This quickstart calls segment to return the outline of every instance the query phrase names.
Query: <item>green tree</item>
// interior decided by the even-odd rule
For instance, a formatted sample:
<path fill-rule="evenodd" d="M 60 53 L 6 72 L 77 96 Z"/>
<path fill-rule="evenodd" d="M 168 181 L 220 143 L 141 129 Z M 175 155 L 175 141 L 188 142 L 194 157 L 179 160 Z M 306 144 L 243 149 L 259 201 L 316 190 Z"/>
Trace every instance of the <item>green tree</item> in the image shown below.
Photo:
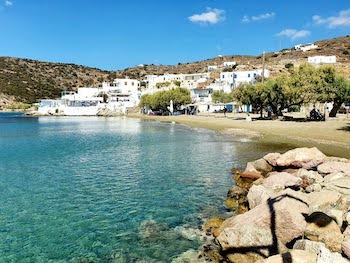
<path fill-rule="evenodd" d="M 323 85 L 319 87 L 316 91 L 316 100 L 323 103 L 328 102 L 333 102 L 333 107 L 329 114 L 330 117 L 335 117 L 341 106 L 345 102 L 350 101 L 350 81 L 341 76 L 337 75 L 334 68 L 329 66 L 326 66 L 319 69 L 320 70 L 323 82 Z"/>
<path fill-rule="evenodd" d="M 231 93 L 226 93 L 223 91 L 214 91 L 212 95 L 212 101 L 215 103 L 225 103 L 232 102 L 233 100 L 233 94 Z"/>
<path fill-rule="evenodd" d="M 261 117 L 264 107 L 265 107 L 263 98 L 262 93 L 262 85 L 245 84 L 247 85 L 242 85 L 236 88 L 233 92 L 233 98 L 244 105 L 252 105 L 253 108 L 259 111 L 260 111 Z"/>
<path fill-rule="evenodd" d="M 140 106 L 143 107 L 148 107 L 153 110 L 160 110 L 167 111 L 167 108 L 170 104 L 171 99 L 173 101 L 174 109 L 179 109 L 181 105 L 183 105 L 191 103 L 190 91 L 184 88 L 176 88 L 170 90 L 164 91 L 160 91 L 153 94 L 149 94 L 141 96 Z"/>

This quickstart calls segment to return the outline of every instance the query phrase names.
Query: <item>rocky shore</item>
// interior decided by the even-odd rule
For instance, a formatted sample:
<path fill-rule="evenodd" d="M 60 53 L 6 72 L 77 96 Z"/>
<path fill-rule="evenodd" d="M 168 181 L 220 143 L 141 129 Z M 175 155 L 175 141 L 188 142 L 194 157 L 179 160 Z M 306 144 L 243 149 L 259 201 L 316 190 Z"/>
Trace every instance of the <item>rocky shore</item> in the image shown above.
<path fill-rule="evenodd" d="M 261 263 L 294 262 L 321 263 L 350 262 L 350 160 L 342 158 L 328 157 L 316 148 L 297 148 L 282 154 L 278 153 L 271 153 L 258 160 L 247 163 L 245 171 L 234 171 L 235 185 L 229 190 L 226 205 L 235 212 L 233 216 L 225 219 L 218 218 L 209 220 L 204 226 L 204 230 L 213 237 L 208 244 L 204 245 L 203 250 L 198 257 L 198 261 L 190 262 L 257 262 Z"/>

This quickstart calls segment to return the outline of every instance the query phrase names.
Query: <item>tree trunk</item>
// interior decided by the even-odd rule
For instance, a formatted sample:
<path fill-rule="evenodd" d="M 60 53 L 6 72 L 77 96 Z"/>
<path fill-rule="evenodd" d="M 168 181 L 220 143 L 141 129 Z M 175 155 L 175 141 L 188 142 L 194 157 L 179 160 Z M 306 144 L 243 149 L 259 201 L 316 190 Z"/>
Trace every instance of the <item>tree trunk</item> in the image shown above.
<path fill-rule="evenodd" d="M 260 111 L 260 118 L 263 118 L 263 108 L 261 106 Z"/>
<path fill-rule="evenodd" d="M 329 117 L 336 117 L 336 115 L 342 104 L 343 103 L 335 102 L 334 101 L 333 107 L 329 114 Z"/>

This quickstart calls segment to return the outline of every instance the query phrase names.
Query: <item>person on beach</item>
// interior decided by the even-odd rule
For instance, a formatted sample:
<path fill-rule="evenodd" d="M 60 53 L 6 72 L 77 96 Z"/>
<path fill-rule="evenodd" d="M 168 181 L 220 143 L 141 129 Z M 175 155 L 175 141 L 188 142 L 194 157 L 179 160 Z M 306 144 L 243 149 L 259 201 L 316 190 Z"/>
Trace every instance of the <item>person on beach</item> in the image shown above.
<path fill-rule="evenodd" d="M 224 117 L 226 117 L 227 108 L 225 106 L 223 110 L 224 114 Z"/>

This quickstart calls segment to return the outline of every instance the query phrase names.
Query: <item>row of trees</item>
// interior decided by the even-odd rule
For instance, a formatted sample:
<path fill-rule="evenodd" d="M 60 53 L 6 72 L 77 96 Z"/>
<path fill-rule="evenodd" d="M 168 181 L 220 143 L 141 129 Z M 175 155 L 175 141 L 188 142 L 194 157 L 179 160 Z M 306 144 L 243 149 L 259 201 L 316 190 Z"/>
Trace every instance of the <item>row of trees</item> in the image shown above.
<path fill-rule="evenodd" d="M 335 117 L 343 102 L 350 102 L 350 81 L 337 74 L 334 68 L 329 66 L 324 66 L 316 68 L 310 65 L 306 64 L 290 70 L 290 73 L 283 74 L 273 79 L 268 80 L 263 83 L 249 84 L 238 87 L 230 94 L 225 95 L 218 93 L 216 94 L 221 102 L 227 102 L 228 99 L 233 99 L 230 101 L 237 101 L 243 104 L 249 104 L 262 113 L 263 110 L 268 108 L 276 115 L 281 116 L 284 109 L 289 109 L 306 104 L 319 102 L 323 103 L 328 102 L 333 102 L 333 107 L 328 116 Z"/>
<path fill-rule="evenodd" d="M 168 107 L 171 100 L 173 101 L 174 109 L 179 109 L 181 105 L 183 105 L 191 103 L 191 99 L 190 92 L 188 89 L 182 88 L 177 88 L 165 91 L 160 91 L 153 94 L 148 94 L 144 95 L 141 97 L 140 106 L 143 107 L 147 107 L 153 110 L 160 110 L 167 111 L 167 107 Z"/>

